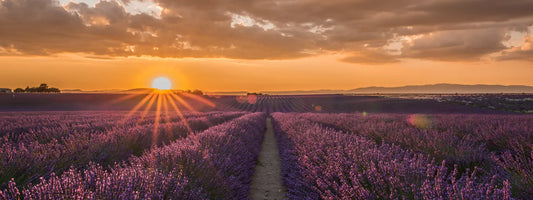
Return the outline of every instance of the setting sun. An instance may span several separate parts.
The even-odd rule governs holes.
[[[152,87],[161,90],[166,90],[171,89],[172,84],[170,80],[167,78],[163,77],[159,77],[155,79],[154,79],[152,83]]]

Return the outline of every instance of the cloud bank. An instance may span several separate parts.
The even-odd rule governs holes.
[[[405,0],[388,1],[352,0],[251,0],[245,1],[229,0],[146,0],[100,1],[92,5],[79,1],[62,4],[52,0],[0,0],[0,55],[52,55],[62,53],[84,53],[96,56],[151,56],[169,58],[193,57],[202,58],[265,59],[291,59],[316,55],[334,53],[347,56],[341,61],[368,64],[378,64],[398,62],[405,58],[450,61],[476,61],[481,59],[498,60],[533,60],[533,37],[530,30],[533,25],[533,0]],[[512,31],[523,35],[520,46],[506,45]],[[149,12],[131,11],[132,5],[148,5],[153,9]]]

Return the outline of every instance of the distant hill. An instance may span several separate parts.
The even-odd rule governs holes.
[[[249,92],[245,91],[215,91],[211,92],[206,92],[207,95],[229,95],[234,96],[245,95]]]
[[[124,91],[125,90],[115,89],[110,89],[96,90],[92,90],[74,89],[65,89],[61,91],[63,92],[61,93],[123,93]]]
[[[83,90],[79,89],[63,89],[62,92],[65,93],[78,93],[85,92]]]
[[[151,93],[156,91],[159,89],[149,88],[133,88],[131,89],[111,89],[95,90],[91,90],[73,89],[69,89],[63,90],[65,94],[66,93],[103,93],[120,94],[125,93],[140,94]],[[169,91],[178,92],[186,92],[193,93],[196,91],[184,90],[171,90]]]
[[[61,91],[64,93],[150,93],[154,91],[156,89],[148,88],[135,88],[133,89],[129,89],[125,90],[119,89],[111,89],[95,90],[91,90],[73,89],[66,89]]]
[[[316,90],[305,90],[283,91],[261,91],[261,93],[275,95],[287,95],[310,94],[364,94],[387,93],[462,93],[533,93],[533,86],[515,85],[511,85],[507,86],[503,85],[485,85],[481,84],[475,85],[447,84],[443,83],[441,84],[419,85],[412,85],[397,87],[367,87],[348,90],[330,90],[326,89]]]
[[[300,95],[319,94],[340,94],[347,93],[347,90],[333,90],[325,89],[321,89],[319,90],[303,90],[283,91],[260,91],[260,93],[274,95]]]
[[[482,84],[472,85],[452,84],[440,83],[442,84],[418,85],[410,85],[398,87],[367,87],[348,90],[333,90],[329,89],[311,90],[274,91],[259,91],[259,93],[271,95],[307,95],[330,94],[371,94],[380,93],[384,94],[397,93],[433,93],[437,94],[442,93],[442,94],[459,93],[533,93],[533,86],[515,85],[486,85]],[[66,93],[150,93],[157,89],[149,88],[133,88],[135,89],[119,90],[121,89],[87,91],[78,89],[68,89],[62,91]],[[212,92],[205,92],[205,94],[212,95],[246,95],[248,91],[216,91]],[[173,90],[176,91],[183,91],[181,90]]]
[[[533,86],[513,85],[506,86],[502,85],[485,85],[481,84],[475,85],[448,84],[433,84],[431,85],[411,85],[399,87],[371,87],[359,88],[345,91],[348,93],[533,93]]]
[[[136,88],[132,89],[124,90],[120,91],[120,93],[150,93],[155,91],[157,89],[151,88]]]

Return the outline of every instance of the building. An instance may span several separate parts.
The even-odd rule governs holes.
[[[8,88],[0,88],[0,93],[12,93],[12,90]]]

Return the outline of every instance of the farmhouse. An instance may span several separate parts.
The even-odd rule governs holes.
[[[0,88],[0,93],[12,93],[12,90],[8,88]]]

